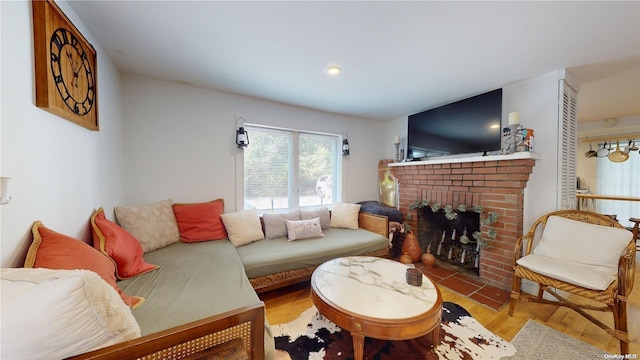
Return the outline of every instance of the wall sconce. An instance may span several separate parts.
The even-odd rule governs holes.
[[[237,129],[236,134],[236,143],[239,149],[241,149],[246,148],[249,144],[249,139],[247,131],[246,131],[244,126],[245,122],[245,119],[241,117],[236,117],[236,125]],[[242,126],[239,126],[237,122],[242,121]]]
[[[10,194],[10,187],[11,177],[0,177],[0,204],[3,205],[7,204],[11,202],[12,198]]]
[[[343,156],[347,156],[350,155],[350,151],[348,139],[348,134],[347,132],[343,132],[342,134],[343,138],[342,145],[342,154]]]

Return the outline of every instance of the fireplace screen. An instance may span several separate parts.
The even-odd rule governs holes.
[[[479,247],[478,242],[473,235],[475,232],[479,232],[480,224],[480,214],[473,211],[456,211],[457,217],[454,219],[447,219],[444,209],[440,209],[434,213],[430,207],[423,207],[418,209],[418,240],[423,251],[429,251],[439,260],[448,262],[455,265],[478,272],[479,256]]]

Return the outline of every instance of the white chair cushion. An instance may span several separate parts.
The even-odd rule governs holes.
[[[550,216],[547,221],[540,242],[533,251],[534,254],[541,255],[567,262],[592,266],[608,273],[616,273],[619,259],[632,237],[632,233],[625,229],[591,224],[556,216]]]
[[[595,290],[604,290],[616,279],[616,272],[612,272],[602,271],[602,267],[579,264],[551,258],[546,256],[534,254],[531,254],[516,260],[519,265],[540,274],[572,284]]]
[[[87,270],[53,270],[41,268],[13,268],[1,270],[2,359],[62,359],[135,338],[140,336],[140,329],[130,309],[120,298],[116,290],[94,272]]]

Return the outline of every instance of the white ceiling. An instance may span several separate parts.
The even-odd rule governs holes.
[[[332,112],[380,120],[395,119],[566,67],[580,80],[582,87],[579,100],[579,122],[640,114],[640,2],[479,2],[287,1],[282,2],[208,1],[71,1],[70,5],[122,71],[222,91],[246,95]],[[322,71],[329,64],[339,64],[344,71],[333,79]]]

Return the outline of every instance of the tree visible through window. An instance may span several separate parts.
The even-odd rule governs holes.
[[[332,203],[339,195],[339,182],[334,181],[339,178],[338,165],[340,161],[338,147],[340,136],[259,127],[255,126],[247,126],[250,137],[250,145],[244,151],[244,209],[255,207],[259,210],[281,210],[309,206],[314,206]]]

